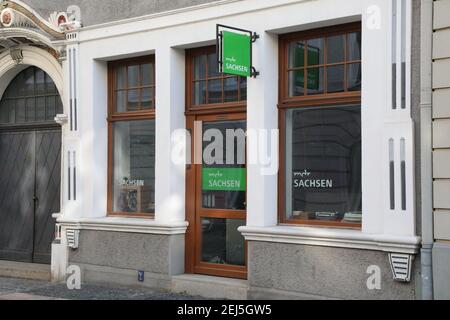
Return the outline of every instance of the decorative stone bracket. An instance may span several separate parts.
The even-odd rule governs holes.
[[[394,280],[400,282],[411,282],[412,264],[414,256],[409,254],[395,253],[389,253],[389,260]]]
[[[10,55],[11,57],[17,65],[21,64],[23,61],[23,54],[22,49],[18,48],[11,48],[10,51]]]

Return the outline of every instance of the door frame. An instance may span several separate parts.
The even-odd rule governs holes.
[[[246,113],[242,112],[226,113],[218,111],[217,113],[204,115],[188,115],[186,118],[186,127],[191,136],[191,164],[186,166],[186,218],[189,224],[186,234],[185,259],[185,272],[191,274],[200,274],[241,279],[247,279],[248,256],[247,243],[245,241],[244,255],[245,253],[245,266],[222,265],[218,265],[202,262],[200,257],[201,251],[201,231],[198,229],[201,228],[199,211],[201,204],[201,171],[202,165],[194,162],[195,157],[197,136],[199,133],[195,132],[195,121],[207,121],[211,122],[218,121],[247,120]],[[233,214],[239,219],[242,219],[242,215],[246,215],[247,212],[227,210]]]

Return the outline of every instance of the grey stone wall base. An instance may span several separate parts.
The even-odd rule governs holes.
[[[175,293],[187,294],[193,296],[199,296],[211,299],[247,300],[248,282],[245,280],[232,279],[215,277],[200,275],[196,275],[186,274],[172,277],[172,291]]]
[[[81,267],[82,283],[84,284],[115,285],[131,287],[141,287],[159,290],[170,291],[172,282],[170,276],[153,273],[145,273],[144,282],[139,282],[137,271],[133,270],[122,269],[109,267],[82,264],[77,266]]]
[[[297,292],[289,291],[284,291],[273,289],[255,287],[251,287],[248,292],[248,299],[251,300],[337,300],[336,298],[332,298],[320,296],[305,294]]]
[[[250,289],[249,298],[276,298],[311,299],[324,298],[365,300],[380,299],[395,300],[400,299],[413,300],[417,298],[416,283],[418,276],[418,270],[417,266],[420,261],[417,256],[414,262],[412,279],[410,283],[394,282],[387,253],[383,252],[364,250],[300,245],[249,241],[249,285]],[[380,287],[374,289],[367,286],[368,281],[371,276],[369,267],[379,268]]]
[[[140,285],[157,289],[169,290],[171,286],[171,276],[184,273],[184,248],[185,238],[184,234],[170,235],[160,235],[105,231],[81,230],[79,238],[79,249],[69,251],[69,265],[79,265],[82,269],[82,279],[87,283],[112,283],[122,285]],[[145,271],[145,283],[138,282],[138,271]]]
[[[433,249],[433,268],[434,290],[434,298],[437,300],[450,300],[450,244],[446,243],[436,243]]]

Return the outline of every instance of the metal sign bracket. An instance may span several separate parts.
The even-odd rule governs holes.
[[[248,30],[228,26],[220,24],[217,24],[216,29],[216,46],[217,54],[218,68],[218,72],[222,73],[223,69],[223,52],[222,43],[223,35],[222,30],[225,29],[233,31],[237,31],[241,33],[248,34],[251,40],[250,51],[250,60],[251,70],[250,77],[255,78],[260,75],[260,72],[256,70],[256,69],[253,65],[253,43],[260,39],[260,35],[255,32]]]

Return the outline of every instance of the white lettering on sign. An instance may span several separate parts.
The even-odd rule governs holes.
[[[294,188],[333,188],[333,181],[331,180],[304,180],[294,179]]]
[[[233,57],[229,58],[225,58],[226,62],[226,64],[225,62],[226,69],[236,71],[243,72],[247,73],[249,71],[248,68],[248,67],[236,64],[236,59]]]
[[[226,68],[229,70],[237,71],[242,72],[248,73],[246,72],[248,72],[248,68],[244,66],[240,66],[240,65],[226,63]]]
[[[145,185],[145,181],[143,180],[133,180],[128,178],[124,178],[121,184],[121,186],[132,186],[141,187]]]
[[[293,176],[294,176],[293,184],[294,188],[333,188],[333,180],[329,179],[312,179],[308,178],[313,174],[310,171],[306,170],[299,172],[294,172]]]
[[[240,188],[241,186],[241,182],[238,180],[221,180],[223,181],[217,180],[212,180],[214,181],[209,181],[209,187],[212,188]]]

